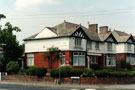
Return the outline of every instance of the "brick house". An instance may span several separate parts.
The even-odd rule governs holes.
[[[39,67],[45,67],[50,69],[59,67],[61,65],[68,65],[73,67],[74,68],[87,68],[91,67],[95,65],[99,65],[103,67],[116,67],[117,63],[116,57],[118,57],[119,52],[117,55],[118,50],[116,50],[119,46],[120,45],[113,31],[110,31],[107,26],[103,26],[98,29],[98,25],[96,24],[90,24],[87,28],[81,25],[68,22],[64,21],[64,22],[57,25],[53,27],[47,27],[45,28],[37,34],[33,35],[32,36],[25,39],[24,38],[25,44],[25,54],[26,66],[31,66],[35,65]],[[47,58],[45,57],[45,53],[48,53],[48,48],[50,48],[51,47],[58,47],[60,51],[59,50],[58,55],[60,52],[61,57],[56,58],[54,53],[52,53],[51,58]],[[126,42],[130,42],[134,40],[132,36],[130,36],[129,41]],[[51,67],[50,65],[51,62]]]

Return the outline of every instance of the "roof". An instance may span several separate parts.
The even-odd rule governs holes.
[[[113,31],[112,32],[112,33],[116,39],[118,43],[119,42],[127,42],[127,40],[131,37],[129,36],[132,36],[127,33],[121,31],[115,30]]]
[[[99,38],[100,36],[101,41],[105,41],[112,33],[113,32],[106,32],[108,33],[100,34],[99,33]]]

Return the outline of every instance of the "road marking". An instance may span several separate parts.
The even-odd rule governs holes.
[[[87,90],[97,90],[95,89],[84,89]]]

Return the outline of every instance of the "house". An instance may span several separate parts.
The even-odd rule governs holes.
[[[115,29],[112,33],[116,39],[118,43],[116,46],[116,54],[117,52],[116,57],[117,67],[121,66],[120,65],[120,60],[124,60],[124,61],[129,63],[133,66],[135,66],[135,53],[134,49],[135,51],[134,47],[135,49],[135,44],[134,37],[130,34],[120,31],[116,30]]]
[[[41,31],[40,32],[25,39],[24,38],[25,44],[25,54],[26,66],[31,66],[35,65],[39,67],[45,67],[49,69],[56,68],[62,65],[66,65],[71,66],[74,68],[88,68],[96,66],[109,67],[117,67],[117,65],[119,65],[120,58],[118,58],[120,54],[124,55],[133,54],[134,52],[119,51],[119,47],[124,48],[120,46],[123,45],[127,45],[129,42],[132,47],[130,48],[134,48],[133,41],[133,37],[128,35],[128,37],[126,41],[123,42],[119,41],[119,37],[122,37],[118,35],[117,35],[116,31],[112,31],[108,29],[108,26],[104,26],[100,27],[98,31],[98,24],[90,24],[87,28],[81,25],[82,24],[77,24],[65,21],[64,22],[57,25],[53,27],[46,27]],[[47,54],[48,55],[47,53],[49,53],[48,48],[54,48],[56,47],[60,50],[52,52],[48,58]],[[127,36],[123,36],[126,38]],[[126,47],[125,50],[127,50]]]

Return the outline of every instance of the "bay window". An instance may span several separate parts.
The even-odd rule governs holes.
[[[80,38],[75,38],[75,46],[77,47],[81,47],[82,43],[82,39]]]
[[[116,66],[116,62],[115,55],[106,55],[106,65],[109,66]]]
[[[73,66],[85,66],[85,53],[81,52],[74,52],[73,55]]]

